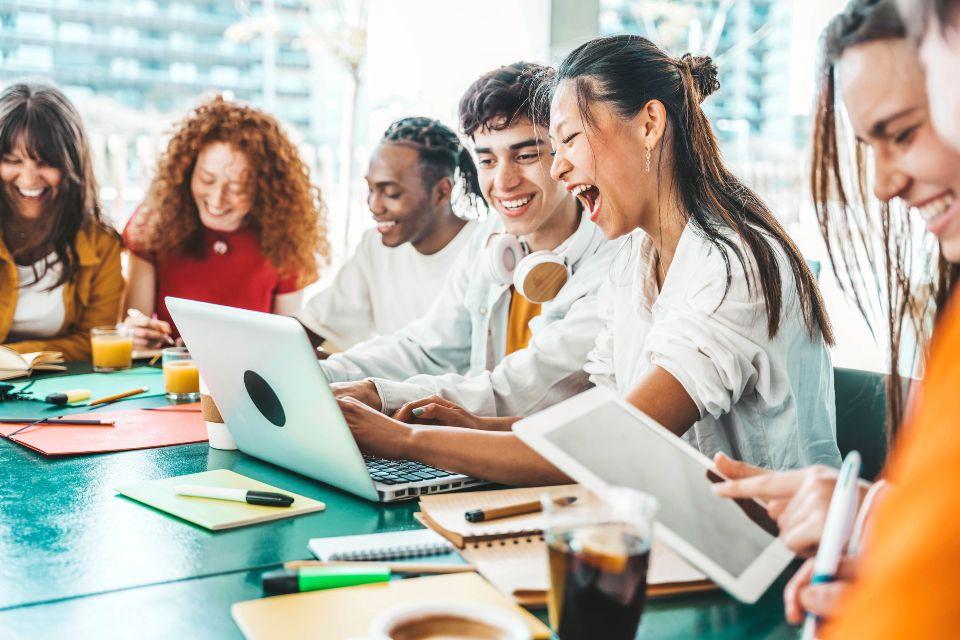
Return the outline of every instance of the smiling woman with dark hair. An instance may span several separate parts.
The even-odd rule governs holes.
[[[709,456],[722,451],[770,468],[794,468],[816,461],[832,465],[840,463],[835,434],[832,367],[826,347],[833,337],[815,280],[797,248],[765,204],[727,169],[700,103],[718,88],[716,67],[709,58],[686,56],[674,59],[649,40],[636,36],[614,36],[593,40],[571,51],[558,70],[549,126],[555,154],[551,175],[580,199],[586,211],[609,239],[630,234],[623,258],[600,295],[606,325],[587,366],[594,382],[613,386],[633,404]]]
[[[14,84],[0,94],[0,243],[0,342],[22,353],[44,350],[61,351],[66,360],[86,359],[90,352],[89,331],[93,326],[116,323],[123,289],[120,261],[121,246],[117,234],[102,222],[90,151],[80,116],[68,99],[55,87],[33,84]]]

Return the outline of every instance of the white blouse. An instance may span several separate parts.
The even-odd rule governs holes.
[[[840,466],[840,454],[836,443],[834,389],[831,359],[821,334],[811,339],[806,329],[791,269],[782,248],[772,241],[781,268],[782,288],[781,324],[776,337],[769,338],[764,300],[752,255],[731,230],[728,236],[741,250],[752,272],[749,288],[745,272],[738,258],[727,248],[731,275],[729,290],[723,255],[690,223],[683,232],[661,292],[657,293],[655,247],[651,238],[639,230],[628,236],[599,295],[604,326],[584,367],[594,383],[612,386],[623,396],[651,366],[658,365],[676,378],[695,402],[702,418],[682,437],[709,457],[719,451],[750,463],[773,469],[795,468],[816,463]]]
[[[64,288],[63,283],[52,290],[48,290],[59,278],[62,273],[63,265],[55,262],[57,254],[53,253],[31,266],[16,265],[18,277],[18,288],[17,303],[10,331],[6,340],[10,342],[55,337],[61,330],[65,319]],[[44,262],[52,263],[44,273]]]

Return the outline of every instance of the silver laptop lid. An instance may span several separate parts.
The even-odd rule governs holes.
[[[167,306],[217,405],[241,451],[373,501],[378,500],[378,494],[360,452],[318,364],[316,356],[301,325],[293,318],[176,298],[166,297]]]

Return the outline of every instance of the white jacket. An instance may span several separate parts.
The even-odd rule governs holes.
[[[776,336],[768,337],[767,318],[752,256],[734,233],[727,236],[739,246],[752,271],[752,288],[748,288],[743,267],[733,253],[727,250],[732,278],[727,291],[727,275],[722,253],[689,223],[683,232],[661,292],[657,292],[655,250],[652,240],[641,231],[634,232],[611,266],[611,278],[601,289],[599,307],[605,324],[585,367],[594,383],[611,386],[624,396],[651,366],[660,366],[676,378],[695,402],[701,417],[683,437],[708,457],[719,451],[753,464],[775,469],[787,469],[818,463],[839,467],[840,456],[836,441],[834,385],[830,356],[820,333],[812,340],[806,329],[792,273],[782,250],[774,243],[782,279],[781,325]]]
[[[591,237],[586,250],[572,266],[573,274],[554,300],[543,304],[540,315],[530,321],[532,337],[527,348],[505,355],[511,286],[492,282],[485,267],[484,242],[490,233],[504,229],[499,216],[487,216],[448,277],[440,295],[425,315],[394,334],[377,337],[320,363],[330,382],[374,378],[385,412],[392,412],[407,402],[432,394],[443,396],[480,415],[526,415],[578,393],[591,386],[582,367],[601,327],[595,294],[608,273],[616,244],[604,239],[599,229],[583,216],[576,232],[564,244],[585,233]]]

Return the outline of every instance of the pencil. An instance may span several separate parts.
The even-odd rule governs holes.
[[[31,418],[24,419],[14,418],[0,418],[0,424],[23,424],[33,422],[40,424],[67,425],[108,426],[115,426],[115,421],[110,420],[88,419],[54,418],[43,420],[42,423],[36,421]]]
[[[483,522],[501,518],[540,512],[542,509],[542,505],[540,501],[531,501],[529,502],[519,503],[500,507],[484,509],[477,509],[465,512],[464,515],[465,519],[470,522]],[[561,507],[569,505],[573,503],[577,500],[576,496],[557,497],[553,501],[556,506]]]
[[[383,568],[395,573],[440,574],[467,572],[476,571],[476,567],[471,564],[412,563],[407,562],[345,561],[333,561],[329,562],[312,560],[298,560],[284,563],[284,569],[295,569],[305,567],[347,566],[358,569]]]
[[[128,316],[134,317],[140,319],[151,319],[145,314],[135,308],[129,308],[127,311]],[[175,340],[169,335],[164,335],[164,341],[168,343],[172,346],[176,344]],[[155,355],[154,360],[151,360],[150,365],[154,364],[156,357]]]
[[[88,406],[93,406],[110,403],[122,399],[148,391],[150,387],[141,387],[98,399],[90,402]]]

